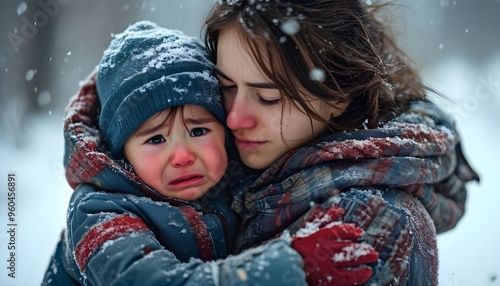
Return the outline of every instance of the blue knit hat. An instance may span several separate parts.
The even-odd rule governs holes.
[[[99,119],[100,128],[104,135],[107,145],[115,159],[123,159],[123,151],[126,140],[147,120],[156,113],[167,108],[189,104],[202,106],[208,109],[221,123],[225,123],[225,116],[220,97],[218,80],[213,76],[214,64],[208,56],[204,47],[198,39],[185,35],[181,32],[160,27],[150,21],[141,21],[129,27],[122,33],[115,36],[109,47],[105,52],[99,67],[97,77],[97,89],[101,104],[101,113]]]

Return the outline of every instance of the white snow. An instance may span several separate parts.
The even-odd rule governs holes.
[[[282,31],[286,34],[291,36],[299,32],[300,30],[300,25],[298,22],[298,21],[290,19],[283,22],[280,27]]]
[[[311,70],[309,74],[309,78],[314,81],[318,81],[322,82],[324,81],[326,76],[324,70],[323,70],[319,68],[315,68]]]
[[[352,245],[347,246],[343,248],[342,247],[342,252],[336,253],[332,258],[334,262],[338,262],[351,261],[358,259],[358,258],[366,255],[371,252],[372,247],[368,244],[364,242],[363,243]]]
[[[305,226],[299,229],[296,234],[297,237],[306,237],[314,233],[320,229],[321,228],[328,228],[338,224],[342,223],[337,221],[330,222],[331,220],[331,216],[327,214],[326,214],[309,222],[306,222]]]
[[[19,16],[23,14],[27,9],[27,4],[25,2],[21,2],[18,7],[17,10],[17,15],[19,15]]]
[[[0,173],[2,185],[0,195],[0,218],[1,265],[5,266],[6,242],[6,201],[5,180],[7,173],[12,172],[16,174],[18,185],[16,200],[17,235],[16,240],[16,280],[7,277],[7,267],[0,267],[0,285],[40,285],[43,275],[49,264],[49,260],[65,224],[66,212],[70,195],[72,191],[65,179],[62,161],[63,144],[62,129],[62,117],[44,115],[36,118],[30,118],[27,123],[27,127],[21,130],[24,147],[15,148],[10,140],[0,139]]]
[[[27,82],[31,81],[36,73],[36,70],[32,69],[31,69],[27,71],[25,77]]]

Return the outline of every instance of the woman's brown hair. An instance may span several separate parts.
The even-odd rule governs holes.
[[[235,28],[247,44],[256,63],[281,92],[304,110],[313,118],[324,121],[318,114],[307,105],[301,91],[305,91],[333,106],[344,103],[347,107],[342,114],[331,119],[328,124],[333,131],[351,130],[363,127],[374,128],[405,110],[407,103],[412,100],[423,99],[428,88],[423,84],[417,73],[407,62],[407,58],[394,42],[387,32],[385,27],[376,17],[378,12],[385,4],[369,5],[353,0],[311,0],[307,1],[291,0],[219,0],[207,18],[204,38],[209,54],[216,60],[218,37],[224,29]],[[316,72],[316,76],[311,77],[311,72]]]

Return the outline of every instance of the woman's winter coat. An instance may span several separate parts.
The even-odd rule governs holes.
[[[235,194],[233,208],[243,217],[242,230],[237,242],[237,249],[242,250],[278,235],[286,228],[294,232],[302,225],[302,219],[313,203],[340,206],[346,210],[345,222],[351,222],[364,229],[365,233],[363,239],[372,245],[379,253],[379,264],[373,266],[374,275],[367,285],[437,285],[437,257],[436,234],[453,228],[463,215],[466,197],[465,182],[480,179],[470,167],[461,152],[459,137],[450,118],[430,102],[425,100],[412,102],[406,112],[377,129],[351,131],[329,135],[302,148],[292,151],[263,172],[236,182],[231,189]]]

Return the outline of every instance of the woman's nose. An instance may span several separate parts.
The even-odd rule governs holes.
[[[195,155],[192,151],[187,144],[181,143],[177,143],[175,147],[172,150],[171,161],[171,165],[174,167],[183,167],[188,166],[194,163],[196,159]]]
[[[233,130],[242,129],[246,129],[255,127],[257,121],[255,114],[250,106],[249,102],[243,97],[237,95],[232,101],[226,104],[227,116],[226,123],[229,128]]]

